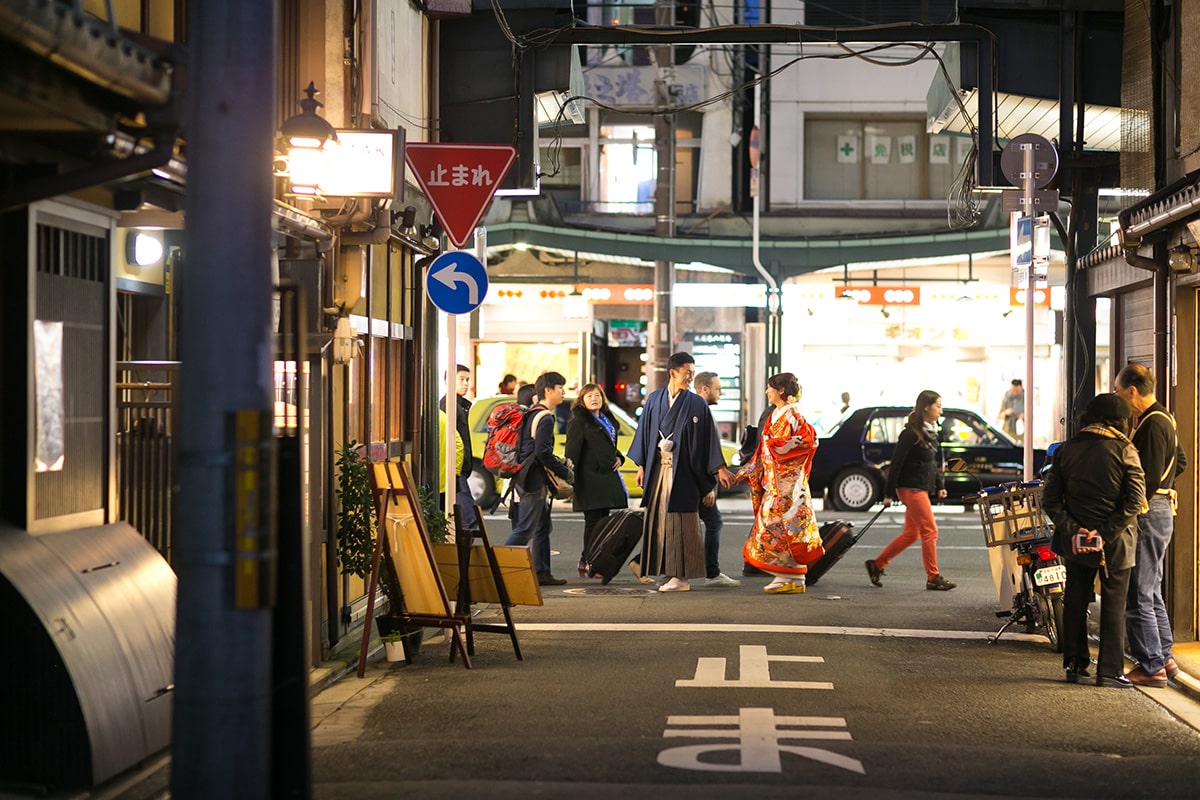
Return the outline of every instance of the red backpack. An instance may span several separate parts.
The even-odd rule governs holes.
[[[487,422],[487,437],[482,458],[483,466],[494,475],[504,478],[512,477],[520,471],[522,465],[518,457],[518,446],[523,420],[529,408],[514,402],[499,405],[490,412]]]

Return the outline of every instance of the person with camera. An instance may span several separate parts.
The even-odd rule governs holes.
[[[565,580],[554,577],[551,571],[550,536],[552,531],[547,472],[552,472],[569,483],[574,483],[574,474],[569,465],[554,454],[556,422],[554,409],[563,402],[565,377],[558,372],[548,372],[539,376],[535,384],[535,392],[540,401],[526,411],[518,444],[518,456],[523,466],[513,479],[519,500],[516,520],[505,546],[529,546],[540,586],[565,585]]]
[[[1126,603],[1131,571],[1135,561],[1137,515],[1146,507],[1145,478],[1137,450],[1130,439],[1133,409],[1123,397],[1109,392],[1090,400],[1081,419],[1081,431],[1057,450],[1043,490],[1043,506],[1054,522],[1053,549],[1064,559],[1067,577],[1064,593],[1062,643],[1066,681],[1073,683],[1089,677],[1090,653],[1087,635],[1088,607],[1099,572],[1101,588],[1100,644],[1095,682],[1099,687],[1132,688],[1133,684],[1124,674],[1124,644]]]

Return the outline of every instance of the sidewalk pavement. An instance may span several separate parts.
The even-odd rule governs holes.
[[[1180,643],[1176,642],[1173,648],[1173,654],[1181,671],[1174,682],[1180,690],[1190,695],[1192,699],[1200,702],[1200,642]]]

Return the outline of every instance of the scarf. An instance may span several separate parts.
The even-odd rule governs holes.
[[[611,441],[615,444],[617,437],[616,429],[608,416],[599,412],[592,412],[593,415],[606,432]]]
[[[1093,424],[1083,427],[1081,432],[1086,432],[1101,436],[1105,438],[1115,439],[1120,441],[1127,445],[1131,445],[1132,443],[1128,436],[1109,426],[1100,424]]]

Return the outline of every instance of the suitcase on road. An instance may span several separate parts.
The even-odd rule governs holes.
[[[856,534],[852,521],[837,519],[827,522],[821,526],[820,533],[825,553],[822,557],[809,566],[805,581],[807,586],[815,585],[824,574],[840,560],[851,547],[856,544],[883,512],[883,507]]]
[[[620,510],[611,514],[598,525],[592,547],[585,555],[585,563],[590,577],[601,576],[603,585],[609,583],[624,567],[641,541],[644,516],[642,511]]]

